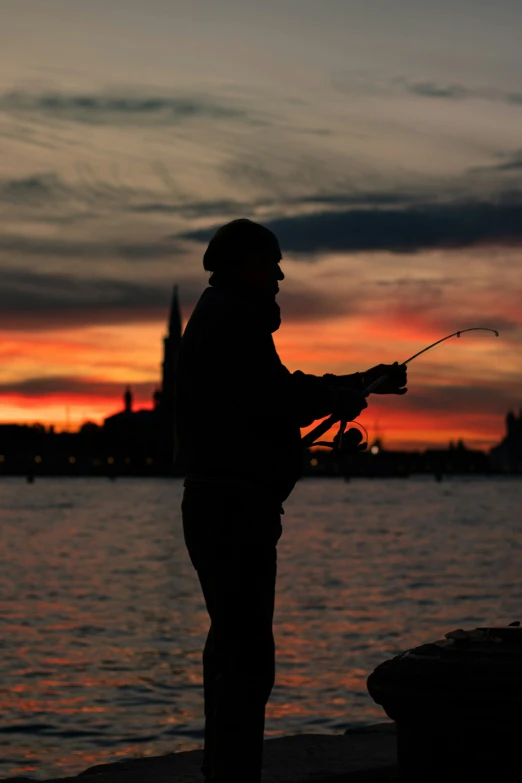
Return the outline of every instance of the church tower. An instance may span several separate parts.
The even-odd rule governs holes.
[[[168,332],[164,339],[164,352],[162,366],[162,380],[161,393],[155,397],[159,402],[157,409],[160,415],[162,437],[165,447],[165,456],[169,463],[175,459],[176,443],[174,420],[175,373],[181,345],[182,329],[182,321],[179,303],[178,286],[174,285],[171,302],[168,325]]]
[[[164,339],[164,356],[162,366],[162,408],[165,410],[172,408],[173,412],[174,398],[174,386],[176,366],[181,344],[182,328],[182,324],[178,293],[178,286],[174,285],[169,316],[168,329],[167,335]]]
[[[132,406],[133,400],[131,391],[130,386],[127,386],[126,390],[124,394],[124,410],[127,414],[132,412]]]

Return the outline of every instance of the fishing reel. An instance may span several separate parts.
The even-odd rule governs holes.
[[[358,453],[366,450],[368,446],[368,434],[363,425],[358,422],[349,422],[356,425],[351,427],[345,432],[348,422],[341,420],[338,433],[334,436],[333,441],[317,441],[312,445],[323,446],[331,449],[330,458],[333,460]],[[366,434],[366,440],[363,440]]]
[[[332,455],[350,454],[365,450],[368,444],[368,434],[362,425],[357,423],[366,433],[366,442],[362,444],[362,437],[356,428],[351,428],[345,433],[346,422],[342,420],[338,433],[331,442],[319,441],[314,440],[326,432],[340,420],[337,414],[333,414],[301,438],[302,448],[309,448],[314,445],[321,445],[332,449]],[[460,338],[462,334],[474,331],[487,331],[499,336],[499,331],[486,327],[471,327],[452,333],[424,348],[410,357],[402,364],[407,365],[416,358],[440,344],[454,337]],[[389,378],[389,374],[383,374],[363,390],[363,396],[367,397],[376,390]]]

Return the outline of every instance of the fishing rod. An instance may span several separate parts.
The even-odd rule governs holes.
[[[333,414],[304,436],[301,440],[302,448],[308,448],[314,445],[327,445],[335,448],[339,448],[342,442],[344,431],[347,421],[337,414]],[[470,327],[472,328],[463,329],[446,336],[424,348],[410,357],[401,364],[406,365],[421,355],[438,345],[454,337],[460,338],[461,334],[468,332],[477,330],[493,332],[497,338],[499,335],[498,330],[487,327]],[[315,442],[318,438],[329,430],[329,429],[340,420],[341,424],[338,433],[333,443]],[[367,397],[384,383],[390,377],[389,373],[385,373],[362,390],[361,395]]]

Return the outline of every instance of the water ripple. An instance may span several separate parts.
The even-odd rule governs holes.
[[[180,481],[150,480],[45,479],[28,486],[20,479],[2,479],[0,502],[0,653],[0,706],[4,718],[0,733],[0,777],[23,775],[38,779],[77,773],[89,766],[132,757],[153,755],[201,746],[203,734],[201,655],[208,623],[196,575],[185,552],[179,510],[182,487]],[[424,479],[377,481],[308,480],[301,483],[286,507],[279,550],[275,633],[278,659],[276,684],[267,709],[266,735],[308,731],[335,732],[383,719],[383,713],[366,694],[366,675],[382,660],[410,646],[440,637],[451,628],[521,619],[522,577],[518,556],[522,545],[522,482],[515,480],[467,480],[438,483]]]

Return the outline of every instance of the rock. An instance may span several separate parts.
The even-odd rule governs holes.
[[[345,730],[344,734],[377,733],[382,733],[395,736],[397,731],[396,723],[389,721],[381,723],[365,726],[361,726],[353,728],[349,728]]]
[[[265,740],[263,783],[364,783],[382,783],[392,780],[396,761],[396,742],[392,724],[379,724],[373,727],[350,729],[343,735],[319,734],[305,734]],[[196,750],[94,766],[77,776],[46,781],[46,783],[150,783],[201,783],[202,777],[200,770],[202,759],[202,750]],[[3,783],[24,783],[29,779],[17,778],[2,779]]]

